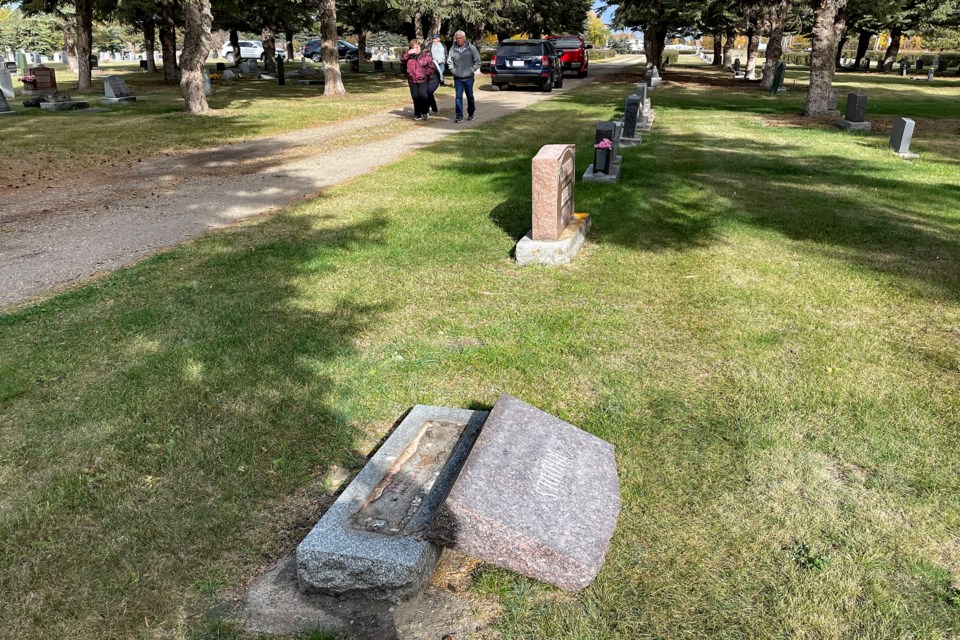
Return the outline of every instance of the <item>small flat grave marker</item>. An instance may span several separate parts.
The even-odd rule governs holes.
[[[437,518],[432,534],[441,544],[535,579],[546,581],[569,591],[587,587],[599,573],[615,529],[620,507],[619,484],[612,445],[507,394],[500,395]]]

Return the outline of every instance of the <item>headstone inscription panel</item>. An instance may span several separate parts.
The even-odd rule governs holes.
[[[850,122],[864,122],[866,117],[867,95],[860,93],[850,93],[848,96],[845,113],[845,119]]]
[[[434,524],[433,535],[442,545],[571,591],[589,586],[600,570],[616,527],[620,506],[620,494],[613,445],[513,397],[503,394],[494,406]]]
[[[38,67],[33,67],[29,69],[27,75],[33,75],[36,79],[34,85],[36,91],[52,91],[57,89],[56,75],[54,69],[42,66]]]
[[[532,161],[532,239],[537,240],[557,240],[572,219],[574,210],[575,156],[575,144],[556,144],[543,146]]]

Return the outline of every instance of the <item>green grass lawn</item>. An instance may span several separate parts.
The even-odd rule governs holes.
[[[98,108],[103,94],[102,77],[121,74],[138,101],[133,105],[109,106],[107,112],[86,114],[50,112],[25,108],[19,95],[11,104],[18,114],[0,121],[0,134],[11,153],[4,163],[15,163],[27,157],[33,162],[54,162],[63,167],[78,167],[131,154],[144,157],[221,145],[235,141],[329,124],[351,118],[378,113],[410,101],[406,81],[394,73],[347,73],[347,65],[343,66],[347,96],[323,97],[323,86],[298,86],[289,82],[281,88],[276,81],[247,79],[231,82],[214,82],[214,95],[207,100],[216,114],[201,118],[186,116],[178,84],[162,84],[162,74],[141,73],[136,64],[106,64],[93,79],[93,91],[76,92],[76,74],[71,74],[64,65],[50,64],[57,72],[58,86],[69,93],[74,100],[83,100]],[[287,71],[296,71],[300,64],[294,63]],[[215,63],[207,65],[214,72]]]
[[[857,135],[780,123],[803,107],[802,93],[771,98],[756,90],[664,87],[651,94],[659,119],[641,147],[625,149],[619,185],[577,184],[576,209],[593,215],[595,231],[573,265],[563,268],[516,268],[509,255],[530,224],[530,159],[544,143],[577,142],[580,174],[591,161],[594,124],[620,108],[634,83],[592,85],[451,138],[271,217],[190,243],[96,282],[0,318],[0,637],[205,637],[206,611],[271,558],[293,548],[313,524],[332,477],[359,469],[374,444],[413,403],[484,408],[503,390],[616,444],[623,505],[617,532],[599,579],[579,594],[568,594],[499,569],[485,568],[474,578],[473,595],[497,599],[503,613],[491,635],[507,638],[954,638],[960,632],[960,149],[918,127],[913,164],[891,155],[884,134]],[[847,75],[870,93],[870,113],[918,115],[948,123],[960,121],[960,104],[937,88]]]

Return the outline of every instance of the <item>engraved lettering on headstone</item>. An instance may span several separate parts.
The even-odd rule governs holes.
[[[536,492],[540,495],[559,499],[564,477],[570,461],[562,455],[554,451],[548,451],[541,461],[536,487]]]

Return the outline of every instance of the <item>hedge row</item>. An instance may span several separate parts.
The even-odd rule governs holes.
[[[925,69],[929,67],[936,57],[939,61],[939,70],[944,71],[949,67],[960,66],[960,52],[945,51],[938,54],[932,53],[905,53],[897,55],[895,65],[904,60],[915,66],[917,60],[923,60]],[[784,52],[780,58],[788,65],[809,66],[811,54],[807,52]],[[873,67],[884,58],[884,52],[869,51],[864,56],[864,60],[870,60]],[[855,59],[855,51],[844,50],[842,57],[848,59]]]
[[[680,53],[676,50],[670,49],[672,50],[665,50],[662,54],[662,60],[666,63],[671,64],[675,64],[679,59]],[[633,55],[642,55],[645,53],[641,50],[636,51],[631,51],[630,54]]]
[[[588,52],[589,59],[594,60],[599,60],[611,58],[615,57],[617,55],[615,51],[611,49],[593,49]]]

